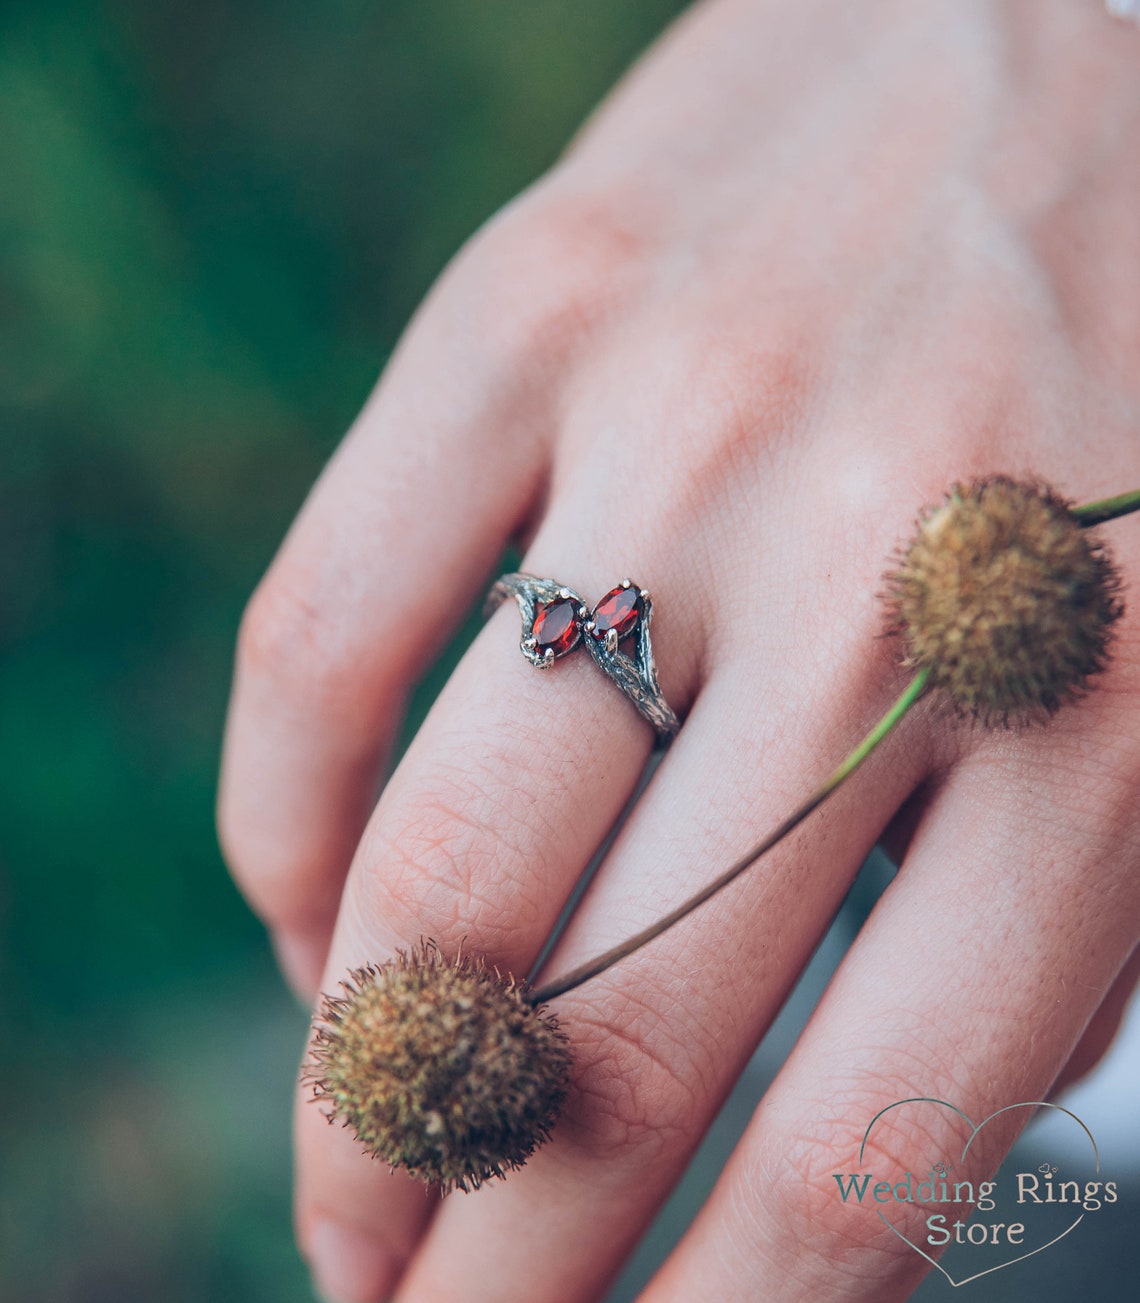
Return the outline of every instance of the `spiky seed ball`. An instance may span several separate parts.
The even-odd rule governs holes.
[[[1027,721],[1052,714],[1062,703],[1075,697],[1105,665],[1114,622],[1121,616],[1120,577],[1102,543],[1071,516],[1069,503],[1047,485],[995,476],[955,486],[946,500],[920,517],[917,532],[888,581],[893,627],[906,637],[908,666],[930,668],[930,686],[944,689],[959,713],[991,722]]]
[[[528,1003],[525,985],[486,967],[481,959],[468,956],[446,959],[434,942],[428,941],[384,964],[353,970],[341,996],[324,996],[304,1074],[314,1098],[331,1103],[330,1121],[339,1116],[373,1155],[444,1191],[472,1189],[519,1166],[548,1138],[566,1092],[571,1059],[568,1040],[554,1016]]]

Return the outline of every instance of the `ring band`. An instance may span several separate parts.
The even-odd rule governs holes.
[[[508,597],[514,597],[522,619],[521,652],[534,668],[544,669],[582,644],[593,660],[621,690],[654,729],[658,746],[671,739],[680,727],[679,719],[666,702],[659,687],[649,631],[653,607],[648,590],[638,588],[628,577],[601,599],[592,610],[577,591],[556,581],[521,573],[507,573],[498,579],[487,598],[484,613],[486,617]],[[634,656],[619,651],[619,644],[633,640]]]

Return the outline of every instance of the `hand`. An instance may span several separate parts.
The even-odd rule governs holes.
[[[1090,4],[721,2],[698,7],[627,79],[553,171],[471,240],[419,311],[370,403],[316,487],[250,607],[241,635],[221,794],[220,830],[238,881],[271,928],[284,967],[305,997],[422,936],[476,950],[517,975],[527,972],[573,883],[633,788],[652,744],[651,730],[583,656],[536,675],[519,654],[514,604],[497,612],[464,658],[374,808],[374,789],[411,684],[478,596],[510,539],[524,542],[524,568],[598,597],[626,573],[653,591],[661,686],[686,723],[552,960],[550,977],[631,934],[710,879],[794,807],[879,716],[903,683],[876,597],[889,554],[953,481],[989,471],[1034,472],[1081,501],[1140,485],[1140,38]],[[958,728],[926,704],[794,838],[668,935],[557,1003],[577,1054],[573,1090],[552,1142],[502,1186],[439,1204],[365,1156],[309,1102],[297,1105],[298,1237],[326,1293],[356,1303],[399,1289],[400,1299],[595,1300],[675,1181],[878,837],[893,832],[903,868],[855,944],[696,1222],[645,1298],[889,1299],[906,1297],[926,1265],[891,1236],[852,1222],[827,1186],[878,1109],[908,1094],[941,1095],[977,1116],[1050,1089],[1137,945],[1140,910],[1140,529],[1127,520],[1106,528],[1132,592],[1112,663],[1095,693],[1044,728],[1010,735]],[[990,1167],[1013,1139],[1013,1120],[988,1149]]]

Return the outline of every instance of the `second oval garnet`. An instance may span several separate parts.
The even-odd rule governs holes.
[[[627,587],[618,586],[605,595],[598,603],[591,616],[595,626],[594,633],[597,638],[603,639],[610,630],[615,630],[619,641],[623,640],[634,631],[643,609],[643,602],[639,589],[634,585]]]
[[[540,605],[537,610],[532,631],[540,654],[550,647],[557,657],[572,649],[578,641],[580,634],[577,612],[578,603],[574,598],[560,599]]]

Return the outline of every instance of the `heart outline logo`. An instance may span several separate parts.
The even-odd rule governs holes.
[[[911,1097],[894,1103],[879,1111],[867,1126],[859,1152],[859,1164],[863,1165],[865,1149],[872,1130],[879,1119],[892,1110],[906,1104],[919,1103],[933,1103],[949,1109],[960,1116],[972,1130],[963,1148],[959,1161],[963,1163],[978,1134],[990,1121],[1004,1113],[1021,1108],[1048,1108],[1066,1115],[1078,1124],[1087,1136],[1092,1147],[1096,1174],[1100,1172],[1099,1151],[1094,1137],[1084,1121],[1065,1107],[1046,1101],[1026,1101],[1005,1106],[996,1110],[977,1123],[961,1109],[945,1100],[934,1097]],[[1035,1256],[1068,1236],[1084,1219],[1084,1211],[1062,1232],[1046,1243],[1016,1257],[959,1280],[955,1280],[941,1263],[919,1247],[885,1216],[881,1210],[876,1210],[877,1215],[887,1228],[941,1273],[952,1287],[956,1288]]]

